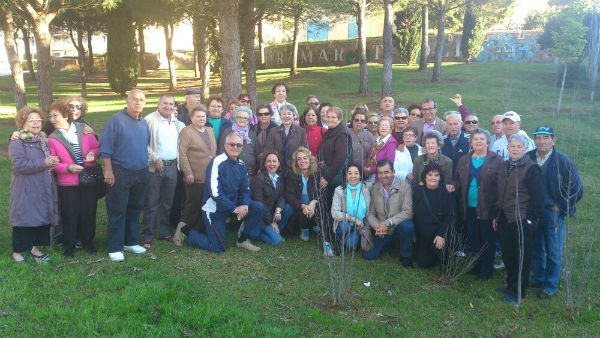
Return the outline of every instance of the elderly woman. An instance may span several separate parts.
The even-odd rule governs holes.
[[[238,158],[243,161],[246,166],[250,178],[254,177],[258,169],[257,163],[257,159],[259,152],[255,131],[249,128],[249,123],[253,115],[251,109],[244,106],[240,106],[235,109],[232,116],[234,122],[232,126],[224,130],[221,135],[222,135],[218,142],[217,152],[222,154],[225,150],[225,140],[227,136],[233,132],[241,136],[243,140],[243,148],[241,153]]]
[[[431,163],[435,163],[441,166],[443,173],[443,179],[442,184],[444,184],[450,192],[454,191],[452,184],[452,160],[441,153],[441,148],[443,144],[443,137],[441,133],[434,130],[425,134],[424,143],[422,150],[423,154],[415,158],[413,165],[413,177],[420,177],[421,174],[425,166]],[[413,189],[419,184],[423,182],[417,179],[413,179],[412,183]]]
[[[352,162],[363,164],[369,154],[370,149],[373,144],[375,138],[373,136],[369,131],[365,129],[368,109],[365,104],[357,104],[354,108],[352,113],[350,130],[348,132],[352,140]]]
[[[50,135],[48,140],[51,154],[59,157],[60,162],[55,168],[57,179],[62,231],[63,246],[64,248],[63,255],[68,258],[73,258],[77,239],[81,240],[84,247],[89,254],[97,254],[93,242],[95,235],[95,224],[97,204],[97,186],[82,186],[79,181],[79,175],[85,167],[97,167],[96,161],[99,156],[99,145],[94,135],[84,133],[84,124],[72,121],[72,116],[66,104],[59,102],[51,105],[48,113],[49,119],[55,128],[54,132]]]
[[[409,122],[408,120],[409,125],[415,120],[422,118],[421,107],[420,105],[412,104],[407,109],[409,112]]]
[[[375,139],[379,136],[378,130],[379,116],[377,113],[368,113],[367,116],[367,128],[372,134]]]
[[[285,100],[289,94],[289,89],[287,85],[282,82],[277,82],[272,88],[272,94],[274,99],[270,105],[273,112],[272,121],[274,121],[278,126],[282,124],[282,120],[280,115],[281,113],[281,108],[285,105],[290,104]]]
[[[281,125],[271,131],[268,136],[265,145],[265,151],[276,151],[282,158],[282,171],[285,176],[292,163],[292,155],[300,146],[307,146],[307,139],[305,130],[294,123],[294,118],[297,114],[296,107],[290,104],[284,104],[279,109],[281,120]]]
[[[208,107],[207,126],[211,127],[214,134],[214,138],[218,141],[224,142],[226,136],[227,135],[223,136],[224,129],[225,130],[232,126],[231,120],[222,117],[223,105],[222,99],[218,97],[212,97],[208,99]]]
[[[278,127],[271,119],[273,112],[269,104],[262,104],[257,107],[255,117],[256,115],[258,123],[250,127],[255,132],[257,139],[257,144],[259,153],[258,157],[261,162],[264,158],[264,152],[267,138],[269,134],[274,128]]]
[[[398,143],[392,133],[392,128],[394,123],[392,119],[388,117],[380,117],[378,124],[378,131],[379,137],[376,138],[375,142],[372,146],[365,164],[365,175],[372,175],[372,181],[377,182],[376,171],[376,163],[382,159],[386,159],[393,163],[395,159],[395,153]]]
[[[414,180],[413,171],[413,163],[415,158],[419,155],[421,148],[416,142],[417,129],[414,127],[406,127],[402,134],[403,140],[403,144],[398,146],[396,150],[394,164],[395,176],[400,179],[404,180],[410,184]]]
[[[498,188],[497,181],[498,175],[503,165],[503,160],[496,154],[488,150],[490,135],[488,131],[477,128],[472,131],[469,139],[470,145],[473,150],[459,159],[453,181],[455,189],[459,194],[459,203],[463,220],[466,225],[468,242],[473,253],[480,255],[472,271],[478,280],[486,280],[492,277],[496,237],[492,225],[492,220],[496,214],[496,204],[498,197]]]
[[[393,134],[399,144],[403,144],[403,139],[402,135],[404,130],[408,125],[409,113],[407,109],[403,108],[395,108],[394,111],[394,132]]]
[[[37,246],[46,246],[50,244],[50,226],[58,224],[57,191],[52,170],[59,162],[59,157],[51,155],[46,138],[42,131],[43,117],[42,113],[38,108],[30,107],[22,107],[16,115],[16,124],[19,130],[19,138],[9,142],[8,154],[13,166],[9,212],[10,222],[12,226],[12,242],[13,258],[16,263],[23,263],[28,262],[20,252],[29,251],[38,263],[44,263],[49,259],[49,255],[42,253]]]
[[[420,176],[420,181],[424,184],[416,186],[413,192],[413,220],[415,224],[416,242],[416,262],[419,267],[428,268],[434,266],[439,260],[440,255],[445,246],[445,241],[448,229],[451,227],[455,219],[455,201],[453,197],[442,184],[444,180],[444,171],[437,163],[431,163],[425,166]]]
[[[192,123],[181,131],[179,138],[179,165],[184,176],[186,198],[183,217],[177,228],[180,230],[183,226],[188,225],[197,231],[204,232],[204,226],[200,207],[203,200],[203,194],[206,177],[206,169],[211,159],[216,156],[217,144],[211,127],[207,126],[207,109],[205,105],[201,104],[191,108],[189,112],[189,116]],[[184,238],[181,231],[176,231],[173,240],[174,244],[178,246],[183,245]]]
[[[239,100],[241,105],[249,108],[252,109],[252,100],[249,94],[248,94],[243,93],[239,95],[237,99]],[[252,119],[251,124],[253,126],[257,124],[258,122],[257,116],[258,115],[254,114]]]
[[[308,147],[311,152],[313,156],[318,156],[319,148],[323,139],[323,135],[327,130],[321,126],[321,119],[316,108],[311,107],[307,107],[300,118],[300,126],[304,128],[306,131]]]
[[[283,230],[293,213],[292,207],[286,203],[285,198],[284,180],[279,174],[281,162],[279,155],[274,152],[267,153],[263,162],[261,170],[252,182],[252,200],[260,203],[264,206],[263,223],[258,239],[272,245],[278,245],[283,239],[280,233]]]
[[[350,250],[355,250],[359,247],[360,241],[360,236],[357,229],[365,226],[366,218],[370,201],[370,186],[367,182],[362,182],[362,169],[357,163],[352,163],[347,166],[345,173],[345,182],[335,189],[331,211],[334,222],[333,226],[336,237],[336,245],[341,252],[346,248]]]
[[[321,212],[322,205],[320,197],[321,195],[318,185],[320,178],[315,157],[311,155],[310,150],[304,147],[300,147],[293,153],[291,167],[286,176],[285,191],[286,201],[290,204],[294,211],[294,217],[301,230],[300,235],[300,239],[304,241],[309,241],[309,228],[317,225],[317,212]]]
[[[528,285],[532,247],[539,219],[541,215],[543,206],[542,193],[543,186],[541,168],[528,157],[524,156],[529,144],[529,138],[520,134],[514,134],[509,137],[508,150],[510,154],[510,159],[504,163],[503,167],[498,174],[498,211],[493,220],[493,229],[499,232],[502,249],[502,258],[506,268],[506,281],[507,287],[499,290],[505,294],[504,300],[514,302],[526,297],[526,289]]]

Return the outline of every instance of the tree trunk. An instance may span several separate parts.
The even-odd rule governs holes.
[[[566,62],[564,62],[564,67],[562,80],[561,85],[561,90],[560,90],[558,102],[556,112],[559,113],[561,108],[562,100],[564,89],[565,82],[567,71],[568,66]]]
[[[27,28],[22,28],[21,30],[23,35],[25,54],[27,61],[29,73],[31,80],[35,81],[37,80],[36,78],[33,61],[31,53],[30,42],[31,40]]]
[[[76,49],[78,53],[78,61],[80,72],[81,77],[80,81],[81,85],[81,97],[87,97],[87,86],[86,59],[85,50],[83,44],[83,28],[78,27],[76,32],[77,34],[77,42],[73,35],[73,30],[69,28],[69,35],[73,44]]]
[[[17,111],[26,105],[26,88],[24,82],[22,65],[19,59],[18,50],[15,39],[15,29],[12,12],[8,9],[4,9],[2,21],[4,21],[3,29],[4,33],[4,44],[8,60],[10,64],[13,86],[13,90],[15,105]],[[29,41],[25,41],[26,45]]]
[[[138,34],[138,41],[140,50],[139,53],[140,75],[145,76],[147,75],[147,72],[145,60],[145,52],[146,54],[145,47],[144,25],[138,23],[136,26]]]
[[[240,34],[241,44],[244,50],[244,67],[246,78],[246,92],[250,97],[252,101],[253,107],[255,107],[258,101],[257,90],[256,65],[256,57],[254,49],[255,31],[254,8],[254,0],[240,0],[240,12],[247,14],[240,17]]]
[[[385,12],[384,17],[383,44],[383,63],[382,86],[382,96],[392,96],[392,38],[393,16],[393,2],[390,0],[384,0],[384,8]]]
[[[202,18],[198,15],[195,15],[192,20],[193,44],[194,52],[193,56],[194,70],[194,78],[200,78],[200,74],[199,55],[198,41],[199,37],[198,36],[199,22]]]
[[[432,82],[440,82],[441,80],[443,49],[445,39],[444,34],[445,27],[444,26],[444,18],[446,13],[446,9],[440,6],[438,17],[438,25],[437,42],[435,52],[435,59],[433,71]]]
[[[164,23],[163,27],[165,38],[165,45],[166,43],[165,49],[170,79],[169,88],[170,91],[173,91],[177,89],[177,83],[176,66],[174,61],[174,57],[172,48],[172,44],[174,29],[173,24],[169,23]]]
[[[55,15],[38,16],[32,23],[36,42],[37,58],[38,91],[38,101],[39,107],[45,114],[53,99],[53,91],[51,69],[51,58],[50,49],[52,38],[49,29],[49,25]]]
[[[359,0],[358,7],[357,23],[358,29],[358,47],[359,65],[360,71],[359,90],[359,94],[367,94],[368,90],[368,69],[367,65],[366,42],[366,37],[364,29],[364,23],[366,7],[366,0]]]
[[[263,69],[264,65],[263,56],[263,32],[262,19],[259,19],[257,23],[258,39],[258,51],[259,49],[257,65],[258,63],[258,68]]]
[[[87,31],[87,35],[88,55],[88,61],[86,65],[88,74],[92,74],[94,71],[94,59],[92,41],[93,34],[93,30],[89,29]]]
[[[594,101],[595,90],[597,86],[599,68],[600,64],[600,13],[593,13],[591,20],[589,34],[589,46],[590,54],[588,68],[588,77],[590,81],[590,86],[591,90],[590,95],[590,102]]]
[[[429,50],[428,39],[428,23],[429,7],[429,3],[423,4],[422,14],[421,37],[421,47],[419,63],[419,71],[425,71],[427,68],[428,48]]]
[[[237,0],[221,0],[219,3],[219,27],[221,43],[221,60],[222,82],[222,96],[225,103],[240,95],[242,90],[241,79],[240,39],[238,17],[238,5]]]
[[[299,24],[300,16],[295,14],[294,18],[294,22],[293,43],[293,47],[291,64],[290,69],[290,76],[296,75],[297,73],[297,68],[298,46]]]
[[[198,30],[198,37],[199,61],[200,73],[202,96],[204,100],[208,99],[210,91],[210,77],[211,73],[210,62],[210,43],[209,39],[210,35],[209,24],[206,20],[200,20]]]

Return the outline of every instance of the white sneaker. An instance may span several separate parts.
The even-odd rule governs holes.
[[[254,245],[248,240],[250,239],[246,239],[244,242],[240,243],[236,241],[236,246],[254,252],[260,251],[261,249],[261,248]]]
[[[501,270],[505,269],[505,265],[503,261],[499,261],[501,262],[497,264],[494,264],[494,270]]]
[[[111,261],[116,262],[120,262],[124,261],[124,256],[123,252],[113,252],[108,254]]]
[[[124,250],[130,252],[138,254],[141,254],[146,253],[147,250],[143,247],[139,245],[135,245],[131,246],[124,246]]]

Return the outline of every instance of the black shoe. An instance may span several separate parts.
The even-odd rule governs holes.
[[[69,251],[65,251],[63,254],[63,258],[64,257],[68,259],[70,259],[74,258],[74,253]]]
[[[86,247],[85,250],[89,255],[96,255],[97,253],[96,249],[93,247]]]
[[[84,246],[83,247],[83,242],[78,240],[76,242],[76,248],[79,249],[83,248]]]
[[[411,258],[409,257],[402,257],[401,259],[401,263],[403,267],[409,268],[413,268],[413,263]]]

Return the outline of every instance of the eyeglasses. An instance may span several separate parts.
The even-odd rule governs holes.
[[[494,125],[501,125],[502,123],[502,121],[492,121],[491,124]]]
[[[26,122],[35,123],[40,123],[44,120],[40,119],[29,119],[27,120],[26,121]]]
[[[416,135],[411,133],[403,133],[403,137],[416,137]]]
[[[80,110],[81,110],[83,106],[81,105],[67,104],[67,106],[69,109],[73,109],[76,108]]]
[[[410,113],[410,116],[417,117],[419,117],[420,119],[421,115],[417,113]]]
[[[257,116],[268,116],[272,115],[268,112],[264,113],[257,113]]]
[[[225,143],[228,145],[233,148],[243,148],[243,144],[241,143]]]
[[[436,109],[435,107],[430,107],[432,108],[422,108],[421,111],[432,111]]]
[[[319,101],[315,101],[313,102],[309,102],[308,105],[317,106],[321,103]]]
[[[371,126],[377,125],[378,123],[378,121],[368,121],[367,124]]]
[[[239,101],[242,103],[249,103],[252,101],[249,99],[243,99]]]
[[[409,117],[405,116],[395,116],[394,119],[397,120],[405,120]]]
[[[463,123],[468,124],[477,124],[480,122],[476,120],[468,120],[470,121],[466,121]]]
[[[249,119],[248,117],[236,116],[235,119],[248,121]]]
[[[364,123],[367,121],[364,119],[354,119],[353,121],[357,123]]]

